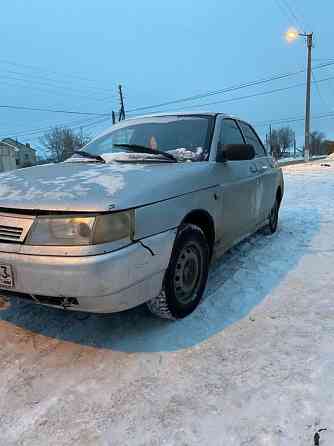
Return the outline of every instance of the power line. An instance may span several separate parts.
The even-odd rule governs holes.
[[[73,88],[71,83],[64,81],[59,81],[55,79],[48,77],[34,74],[24,73],[17,71],[10,70],[6,70],[4,74],[8,74],[18,76],[22,76],[32,78],[30,79],[23,79],[15,77],[11,78],[14,80],[21,80],[21,81],[25,80],[29,82],[34,82],[41,85],[49,85],[53,87],[57,87],[62,89],[80,93],[84,93],[88,90],[94,91],[94,93],[103,91],[103,93],[108,92],[110,95],[111,89],[102,89],[95,87],[89,86],[91,87],[84,87],[84,89]],[[116,93],[112,96],[116,97]],[[10,77],[6,77],[10,79]]]
[[[66,123],[60,123],[50,126],[43,128],[35,129],[30,131],[12,132],[8,132],[1,138],[9,137],[10,135],[16,137],[33,139],[37,139],[52,128],[55,127],[65,127],[69,128],[73,130],[83,128],[90,128],[100,124],[109,120],[109,116],[108,118],[104,118],[92,121],[91,120],[87,121],[76,121],[72,126],[70,122]]]
[[[163,106],[171,105],[184,102],[193,101],[215,95],[223,94],[253,86],[256,86],[297,75],[305,71],[304,69],[295,72],[287,73],[273,76],[237,85],[219,90],[211,91],[204,94],[197,95],[173,100],[162,103],[149,106],[139,107],[128,111],[131,112],[155,108],[159,108]],[[16,106],[12,105],[0,105],[0,108],[13,110],[32,111],[69,114],[91,116],[96,116],[107,117],[111,116],[111,113],[83,112],[60,109],[54,109],[39,107]],[[314,69],[318,69],[334,65],[334,62],[330,62],[314,67]]]
[[[289,22],[290,22],[291,18],[290,14],[288,12],[281,2],[279,1],[281,0],[274,0],[274,2],[280,10],[282,13],[282,14],[286,16]]]
[[[64,122],[54,122],[51,124],[36,128],[31,129],[17,130],[2,130],[1,133],[3,136],[4,134],[8,135],[12,134],[17,136],[35,134],[40,132],[44,132],[48,130],[53,127],[69,127],[77,125],[83,125],[86,123],[90,123],[92,122],[92,118],[88,119],[86,118],[85,120],[81,119],[72,120]]]
[[[313,61],[323,61],[330,62],[334,62],[334,58],[333,57],[331,58],[313,58]]]
[[[103,97],[97,97],[96,94],[83,94],[78,90],[64,86],[58,85],[54,85],[49,82],[38,80],[24,79],[19,77],[9,76],[2,74],[0,76],[2,84],[5,79],[7,82],[7,84],[11,85],[10,81],[16,85],[18,83],[22,83],[26,85],[29,84],[29,89],[33,89],[44,92],[55,94],[59,97],[59,91],[67,95],[71,94],[73,96],[91,100],[98,102],[105,102],[107,98]],[[115,95],[109,96],[115,98]]]
[[[21,106],[5,105],[0,105],[0,108],[6,109],[17,110],[34,111],[47,112],[56,113],[71,114],[78,115],[95,116],[99,116],[104,117],[111,116],[111,113],[102,113],[80,112],[76,111],[60,110],[50,109],[46,108],[32,107]]]
[[[59,75],[59,74],[66,77],[85,82],[95,83],[99,83],[99,81],[98,80],[85,77],[67,73],[67,74],[60,72],[61,71],[49,70],[47,69],[39,66],[31,65],[24,64],[8,60],[0,59],[0,63],[18,67],[22,67],[29,70],[38,71],[38,73],[45,72],[50,74],[51,73]],[[97,87],[96,86],[93,88],[97,88],[106,92],[108,92],[113,91],[109,88],[107,88]]]
[[[322,94],[319,86],[319,82],[317,80],[313,70],[312,71],[312,77],[314,81],[313,83],[314,83],[319,97],[320,99],[327,109],[331,109],[327,102],[324,98]]]
[[[304,121],[304,116],[295,116],[297,117],[292,117],[273,120],[261,121],[255,122],[254,124],[258,126],[266,126],[269,124],[275,124],[292,123],[302,121]],[[334,112],[330,113],[329,113],[317,115],[312,116],[312,120],[317,120],[321,119],[334,118]]]
[[[56,85],[46,84],[48,83],[38,81],[34,81],[27,79],[16,78],[11,76],[0,75],[0,83],[2,84],[6,83],[8,85],[18,87],[16,86],[22,87],[25,89],[29,86],[29,90],[34,90],[42,92],[45,96],[45,93],[56,95],[58,98],[62,92],[65,97],[70,95],[79,98],[93,100],[97,102],[100,101],[104,101],[104,98],[98,98],[92,95],[83,95],[72,90],[60,87]]]
[[[293,9],[287,0],[281,0],[282,2],[285,6],[289,12],[291,16],[291,17],[300,28],[303,31],[305,31],[305,28],[301,22],[299,18],[295,13]],[[301,25],[303,26],[300,26]]]
[[[290,24],[291,20],[301,31],[305,32],[305,27],[302,22],[297,15],[287,0],[274,0],[275,3],[281,11],[287,18]],[[303,20],[304,24],[306,23]]]
[[[242,89],[254,86],[262,85],[273,81],[280,80],[300,74],[306,71],[302,69],[297,71],[289,73],[274,75],[270,77],[236,85],[219,90],[211,91],[201,94],[186,97],[168,101],[161,103],[148,106],[141,106],[126,111],[129,113],[153,109],[185,102],[193,101],[216,95],[223,94]],[[328,62],[314,67],[314,69],[318,69],[334,65],[334,62]]]
[[[314,27],[310,25],[310,23],[305,14],[303,10],[301,10],[300,4],[298,9],[295,3],[295,10],[297,9],[299,12],[299,16],[301,17],[302,21],[305,26],[305,28],[312,29],[314,29]]]
[[[204,98],[211,96],[216,95],[227,93],[241,89],[264,84],[272,81],[279,80],[295,75],[302,73],[305,70],[300,70],[296,72],[273,76],[269,78],[265,78],[247,83],[240,84],[219,90],[211,91],[205,93],[173,100],[158,104],[153,104],[155,105],[137,107],[128,111],[128,113],[155,108],[159,108],[164,106],[171,105],[179,103],[192,101]]]
[[[61,117],[62,121],[60,123],[49,116],[46,118],[47,115],[45,113],[44,118],[37,118],[33,119],[33,125],[38,125],[43,128],[50,123],[49,127],[54,126],[58,126],[67,125],[72,123],[82,122],[82,117],[78,122],[78,118],[73,121],[73,119],[64,123],[63,118],[65,117]],[[7,133],[17,133],[17,130],[12,131],[13,126],[11,126],[12,120],[9,122],[7,121],[5,126],[0,127],[0,134]],[[26,124],[26,120],[19,122],[15,121],[16,127],[21,127]],[[100,114],[105,117],[106,119],[110,119],[111,114],[107,111]],[[88,121],[90,122],[92,118],[86,118],[84,122]],[[29,120],[36,115],[32,114],[29,116]],[[31,129],[26,129],[25,132],[30,130]],[[38,124],[34,123],[38,120]],[[25,112],[25,110],[22,111]],[[32,129],[35,130],[37,129]]]
[[[242,84],[220,90],[208,92],[204,95],[199,95],[191,97],[170,101],[164,104],[172,104],[190,100],[194,100],[194,97],[199,98],[207,97],[212,95],[221,94],[252,86],[270,82],[274,80],[290,77],[305,70],[299,70],[298,72],[282,74],[263,79]],[[76,115],[87,116],[93,116],[105,118],[105,120],[110,119],[111,113],[101,113],[83,112],[60,109],[54,109],[39,107],[31,107],[7,105],[0,105],[0,108],[13,110],[34,111],[56,113]],[[205,104],[200,104],[201,106],[206,105],[212,105],[216,103],[232,102],[234,101],[248,99],[248,98],[270,94],[298,87],[305,84],[295,84],[295,85],[249,95],[220,101],[212,102]],[[314,67],[317,69],[333,65],[334,61],[330,63],[324,64]],[[328,78],[326,79],[322,79],[318,82],[324,82],[333,78]],[[164,105],[159,103],[158,105],[149,107],[151,108]],[[39,131],[42,129],[35,129]],[[192,108],[195,105],[191,105]],[[139,107],[142,109],[145,107]]]
[[[197,104],[196,103],[196,107],[200,107],[225,103],[235,102],[238,101],[272,94],[292,89],[304,86],[307,84],[304,82],[284,87],[261,92],[248,95],[235,97],[218,101],[203,103]],[[327,82],[331,80],[334,80],[334,76],[327,78],[312,82],[312,83],[316,84],[318,83]],[[190,106],[185,106],[177,108],[173,108],[173,111],[188,109],[194,108],[195,105],[188,105]]]

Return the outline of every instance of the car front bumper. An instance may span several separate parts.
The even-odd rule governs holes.
[[[139,305],[158,295],[161,289],[163,277],[168,265],[176,233],[172,231],[167,231],[113,252],[96,255],[71,257],[59,256],[35,255],[7,252],[0,252],[0,263],[11,265],[14,277],[14,287],[10,289],[0,289],[0,294],[28,298],[42,304],[74,310],[98,313],[109,313],[122,311]]]

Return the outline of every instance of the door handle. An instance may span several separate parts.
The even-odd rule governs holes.
[[[249,169],[251,173],[257,173],[258,171],[257,167],[255,165],[251,165]]]

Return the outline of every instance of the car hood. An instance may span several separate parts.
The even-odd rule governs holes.
[[[127,209],[163,200],[210,186],[214,179],[209,173],[211,163],[207,162],[163,163],[114,163],[100,164],[83,162],[69,163],[50,164],[12,171],[0,175],[0,208],[28,210],[90,212],[104,212],[110,210]]]

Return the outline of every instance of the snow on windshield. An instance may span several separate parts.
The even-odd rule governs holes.
[[[146,155],[137,153],[135,157],[129,155],[131,148],[138,150],[139,146],[152,150],[152,155],[147,154],[156,158],[159,154],[154,154],[154,150],[166,152],[169,152],[181,161],[198,161],[206,159],[209,152],[211,123],[209,116],[199,116],[179,116],[147,118],[134,121],[129,121],[128,125],[120,127],[116,127],[110,132],[93,141],[85,146],[84,150],[94,155],[99,155],[108,161],[117,160],[121,157],[123,161],[141,159],[149,159]],[[117,157],[111,156],[117,153]]]
[[[133,161],[156,161],[157,159],[168,162],[162,155],[156,154],[152,150],[152,154],[144,153],[119,152],[113,153],[104,153],[100,156],[108,163],[116,161],[122,162]],[[172,154],[178,161],[196,161],[201,159],[203,152],[203,147],[199,147],[194,151],[184,148],[180,148],[171,150],[165,152]]]

